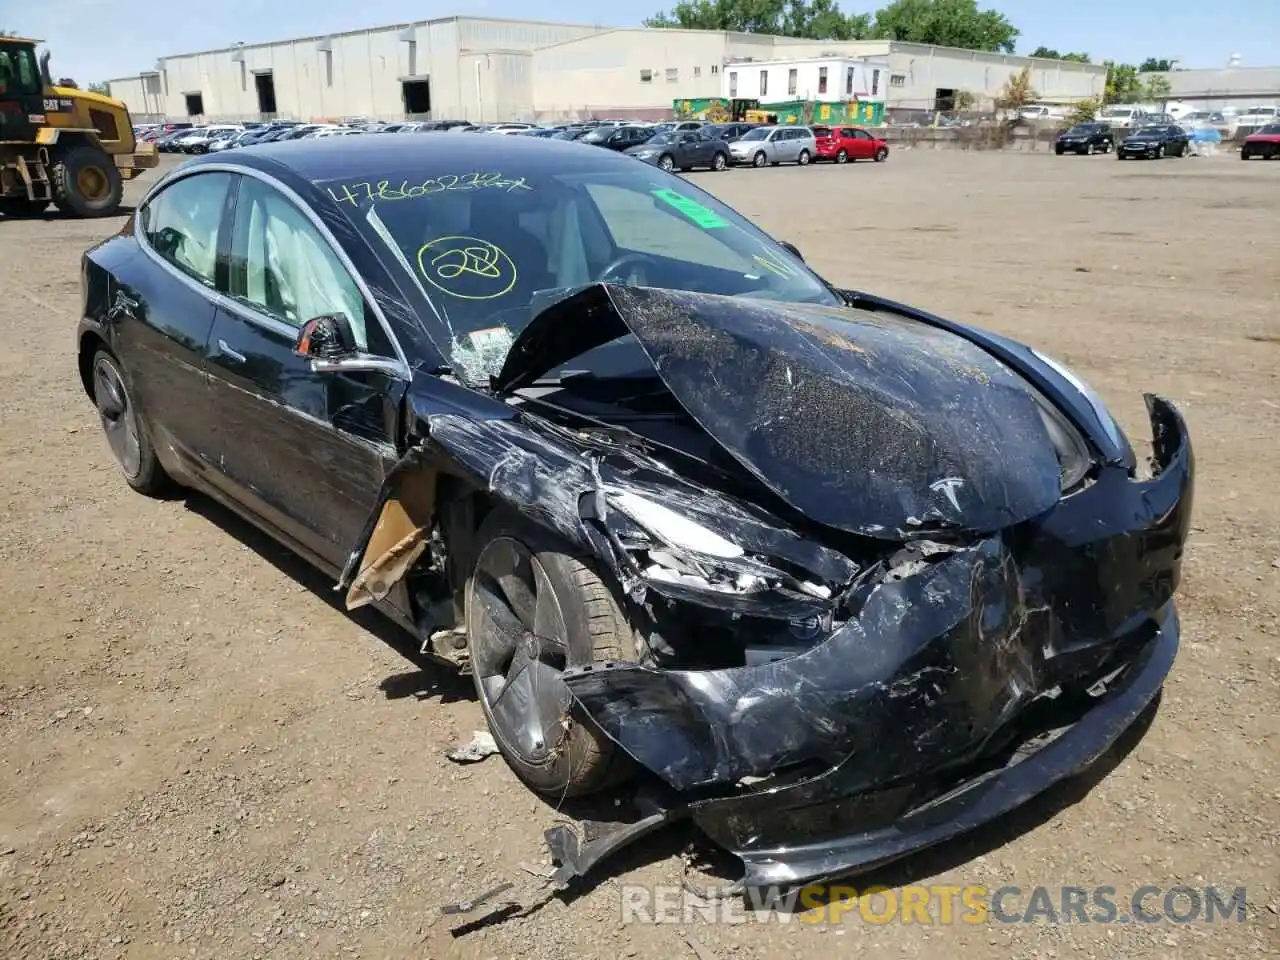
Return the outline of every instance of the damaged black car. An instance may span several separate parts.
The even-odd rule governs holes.
[[[798,254],[684,179],[607,151],[511,137],[476,147],[464,138],[351,138],[283,143],[189,162],[156,185],[118,235],[85,253],[78,370],[126,481],[144,494],[184,485],[218,499],[333,576],[349,607],[374,604],[419,639],[424,653],[471,673],[489,730],[511,768],[533,789],[555,798],[617,788],[624,781],[647,799],[643,817],[614,831],[549,836],[565,877],[584,872],[619,845],[673,820],[690,820],[743,863],[746,884],[792,883],[847,874],[935,843],[995,818],[1095,761],[1155,698],[1175,658],[1180,633],[1174,601],[1193,500],[1193,456],[1184,420],[1168,401],[1148,395],[1150,437],[1137,452],[1095,393],[1068,369],[1031,348],[953,320],[825,281]]]

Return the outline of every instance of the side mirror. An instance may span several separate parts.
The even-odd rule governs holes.
[[[795,245],[788,241],[778,241],[778,244],[803,262],[804,258],[799,249]]]
[[[348,320],[342,315],[321,315],[306,321],[301,328],[296,341],[295,352],[314,361],[336,361],[355,354],[357,349],[355,338]]]

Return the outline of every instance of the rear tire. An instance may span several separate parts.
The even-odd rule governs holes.
[[[885,162],[889,156],[889,152],[887,148],[881,147],[876,152],[874,156],[874,162]]]
[[[114,458],[126,481],[134,490],[147,496],[160,497],[169,492],[174,484],[157,458],[145,424],[130,395],[121,366],[114,356],[107,349],[99,349],[94,354],[91,368],[94,399],[103,429]]]
[[[674,161],[672,157],[664,154],[659,159],[658,166],[665,171],[670,172],[674,171]]]
[[[717,152],[713,158],[711,169],[716,172],[722,172],[728,167],[728,156],[722,152]]]
[[[846,164],[848,161],[848,152],[844,149],[840,149],[836,156],[836,164]]]
[[[803,166],[808,165],[810,161],[810,154],[807,149],[801,151],[797,159],[798,165]]]
[[[73,147],[55,161],[52,171],[54,202],[63,213],[83,218],[89,218],[113,215],[118,212],[123,192],[123,182],[112,158],[99,148],[85,145]]]

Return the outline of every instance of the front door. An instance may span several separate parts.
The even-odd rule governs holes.
[[[46,109],[43,86],[33,49],[30,44],[11,44],[0,40],[0,140],[30,142],[34,141],[36,129],[45,125]],[[55,101],[53,111],[58,107]]]
[[[228,493],[309,554],[335,568],[343,566],[377,500],[380,485],[397,458],[396,435],[405,382],[377,373],[319,373],[294,349],[299,328],[307,320],[320,315],[345,315],[362,351],[392,357],[391,343],[341,260],[315,225],[290,199],[265,182],[246,175],[241,179],[230,248],[229,291],[217,311],[209,341],[213,411],[218,427],[219,480]]]

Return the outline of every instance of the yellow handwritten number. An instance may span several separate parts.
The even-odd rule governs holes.
[[[467,300],[488,300],[502,296],[514,288],[518,275],[515,263],[506,252],[494,244],[478,238],[462,236],[447,236],[434,239],[420,248],[417,259],[420,273],[432,286],[451,296]]]

